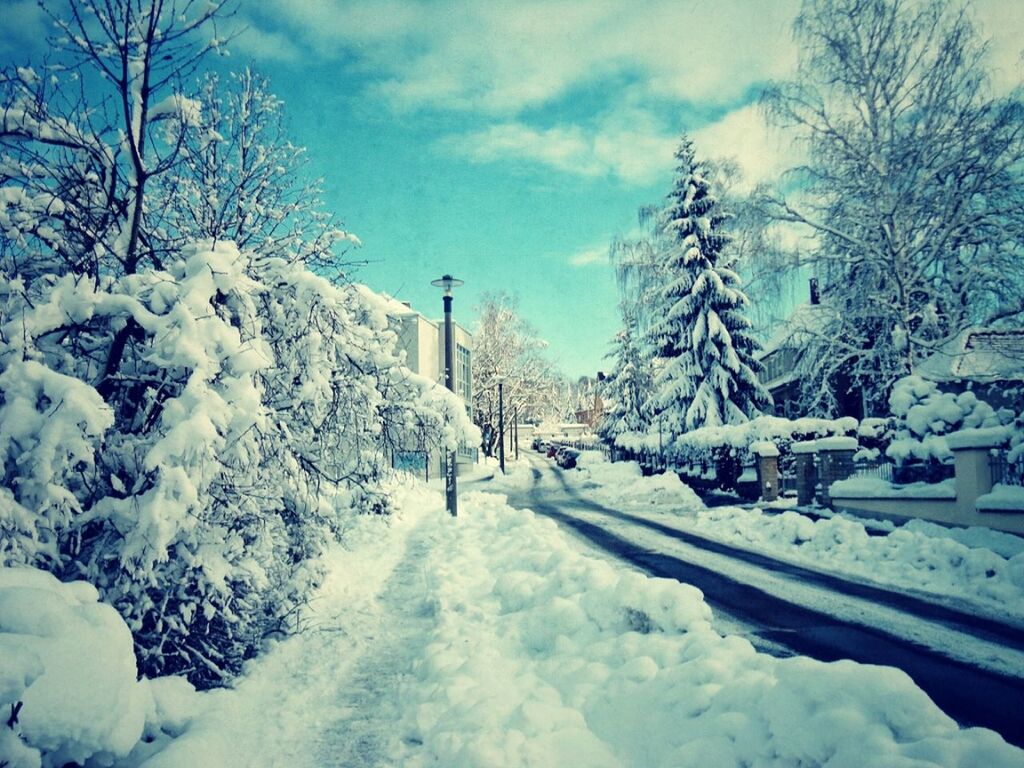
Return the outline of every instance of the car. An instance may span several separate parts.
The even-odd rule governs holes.
[[[580,452],[572,448],[564,447],[559,453],[556,458],[556,462],[562,469],[571,469],[577,467],[577,462]]]
[[[545,446],[544,442],[541,438],[537,437],[533,439],[531,446],[533,451],[541,451]]]
[[[559,450],[559,446],[553,444],[548,447],[546,454],[546,458],[554,458]]]

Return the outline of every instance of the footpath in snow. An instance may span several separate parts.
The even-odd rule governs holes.
[[[433,766],[486,768],[508,766],[833,766],[1020,766],[1024,755],[987,729],[958,729],[902,671],[847,662],[826,664],[801,657],[781,659],[759,653],[743,638],[722,636],[713,629],[711,612],[697,589],[673,581],[652,578],[587,555],[550,520],[508,506],[500,493],[463,492],[457,520],[445,515],[439,495],[418,485],[400,490],[401,514],[393,520],[363,518],[353,529],[347,548],[333,552],[330,576],[306,614],[307,630],[280,642],[252,665],[235,689],[198,695],[182,690],[145,716],[154,739],[117,764],[125,768],[194,768],[207,765],[276,766]]]

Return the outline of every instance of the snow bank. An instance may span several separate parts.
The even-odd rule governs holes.
[[[949,479],[936,483],[917,482],[906,484],[894,484],[882,478],[867,476],[856,476],[835,482],[830,485],[829,491],[831,498],[877,498],[896,499],[903,498],[926,499],[941,499],[952,500],[956,498],[955,480]]]
[[[658,475],[644,476],[640,467],[636,462],[610,462],[600,451],[582,451],[577,461],[577,471],[564,474],[568,483],[575,485],[593,484],[597,486],[592,495],[601,502],[613,506],[629,505],[639,499],[644,504],[667,504],[676,508],[695,509],[704,507],[703,503],[694,491],[679,479],[678,475],[670,471]]]
[[[112,607],[99,602],[97,590],[86,582],[62,583],[47,572],[29,568],[0,568],[0,708],[6,717],[17,702],[22,702],[14,729],[0,728],[0,764],[7,759],[14,766],[59,766],[91,760],[100,765],[129,754],[146,732],[152,739],[165,722],[170,728],[184,717],[181,698],[195,692],[186,681],[171,679],[138,682],[132,637],[124,621]]]
[[[959,730],[902,671],[844,661],[828,664],[801,657],[781,659],[757,653],[745,639],[719,636],[709,625],[711,614],[698,589],[672,581],[647,577],[583,555],[552,522],[508,507],[498,495],[475,493],[463,497],[463,516],[449,522],[427,557],[424,572],[425,601],[434,607],[437,622],[424,656],[403,692],[402,740],[412,754],[403,756],[402,765],[488,766],[567,765],[605,766],[860,765],[1019,766],[1024,755],[987,729]]]
[[[990,492],[979,497],[974,504],[978,511],[1024,512],[1024,487],[1001,484],[996,484]]]

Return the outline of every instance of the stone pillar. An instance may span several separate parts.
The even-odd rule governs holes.
[[[946,438],[947,444],[954,454],[954,464],[957,508],[959,512],[974,512],[977,498],[991,491],[993,486],[991,467],[991,449],[1002,444],[1005,438],[1000,428],[962,430],[951,434]]]
[[[859,447],[856,438],[850,437],[833,437],[816,440],[817,445],[819,490],[818,502],[825,506],[831,506],[831,499],[829,493],[829,487],[834,482],[847,479],[853,475],[854,469],[853,457]]]
[[[795,458],[798,501],[798,505],[810,505],[814,500],[817,486],[816,455],[816,441],[805,441],[792,443],[791,450]]]
[[[759,441],[750,445],[750,450],[757,458],[757,472],[761,499],[766,502],[777,500],[779,493],[779,469],[778,464],[779,450],[772,441]]]

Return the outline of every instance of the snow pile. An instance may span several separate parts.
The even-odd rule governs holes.
[[[710,612],[697,589],[671,581],[651,578],[581,555],[552,522],[509,508],[499,496],[469,493],[463,500],[464,515],[448,523],[425,562],[423,608],[436,616],[436,629],[401,698],[407,708],[401,737],[412,755],[403,755],[402,765],[489,766],[565,765],[610,766],[805,765],[867,765],[1018,766],[1024,755],[986,729],[959,730],[902,671],[847,662],[827,664],[800,657],[781,659],[757,653],[745,639],[718,636],[709,625]]]
[[[999,483],[993,486],[990,492],[979,497],[975,503],[976,509],[980,511],[1019,512],[1024,511],[1024,487],[1003,484]]]
[[[132,637],[126,624],[112,607],[98,602],[98,591],[86,582],[62,583],[48,573],[31,568],[0,568],[0,707],[6,716],[21,702],[13,728],[0,727],[0,764],[15,766],[62,766],[68,763],[84,764],[89,759],[100,765],[128,754],[145,734],[154,739],[164,725],[171,730],[188,716],[187,706],[195,692],[183,679],[172,678],[138,682]]]
[[[679,519],[681,528],[705,534],[714,539],[817,568],[828,562],[828,570],[898,587],[950,596],[987,606],[1000,612],[1024,618],[1024,540],[1008,534],[998,535],[978,529],[958,531],[915,521],[884,536],[870,536],[862,522],[840,515],[817,521],[792,511],[773,514],[757,509],[722,507],[710,509]]]
[[[847,498],[884,498],[939,499],[954,500],[956,496],[955,480],[949,479],[934,483],[920,482],[901,484],[894,484],[880,477],[866,476],[856,476],[831,483],[829,490],[830,497],[838,499]]]
[[[688,509],[703,508],[703,504],[695,492],[679,479],[678,475],[670,471],[645,477],[637,462],[610,462],[600,451],[583,451],[578,458],[576,472],[565,473],[564,478],[571,484],[580,486],[595,484],[594,497],[603,503],[616,506],[629,505],[641,499],[644,505],[659,504]]]

